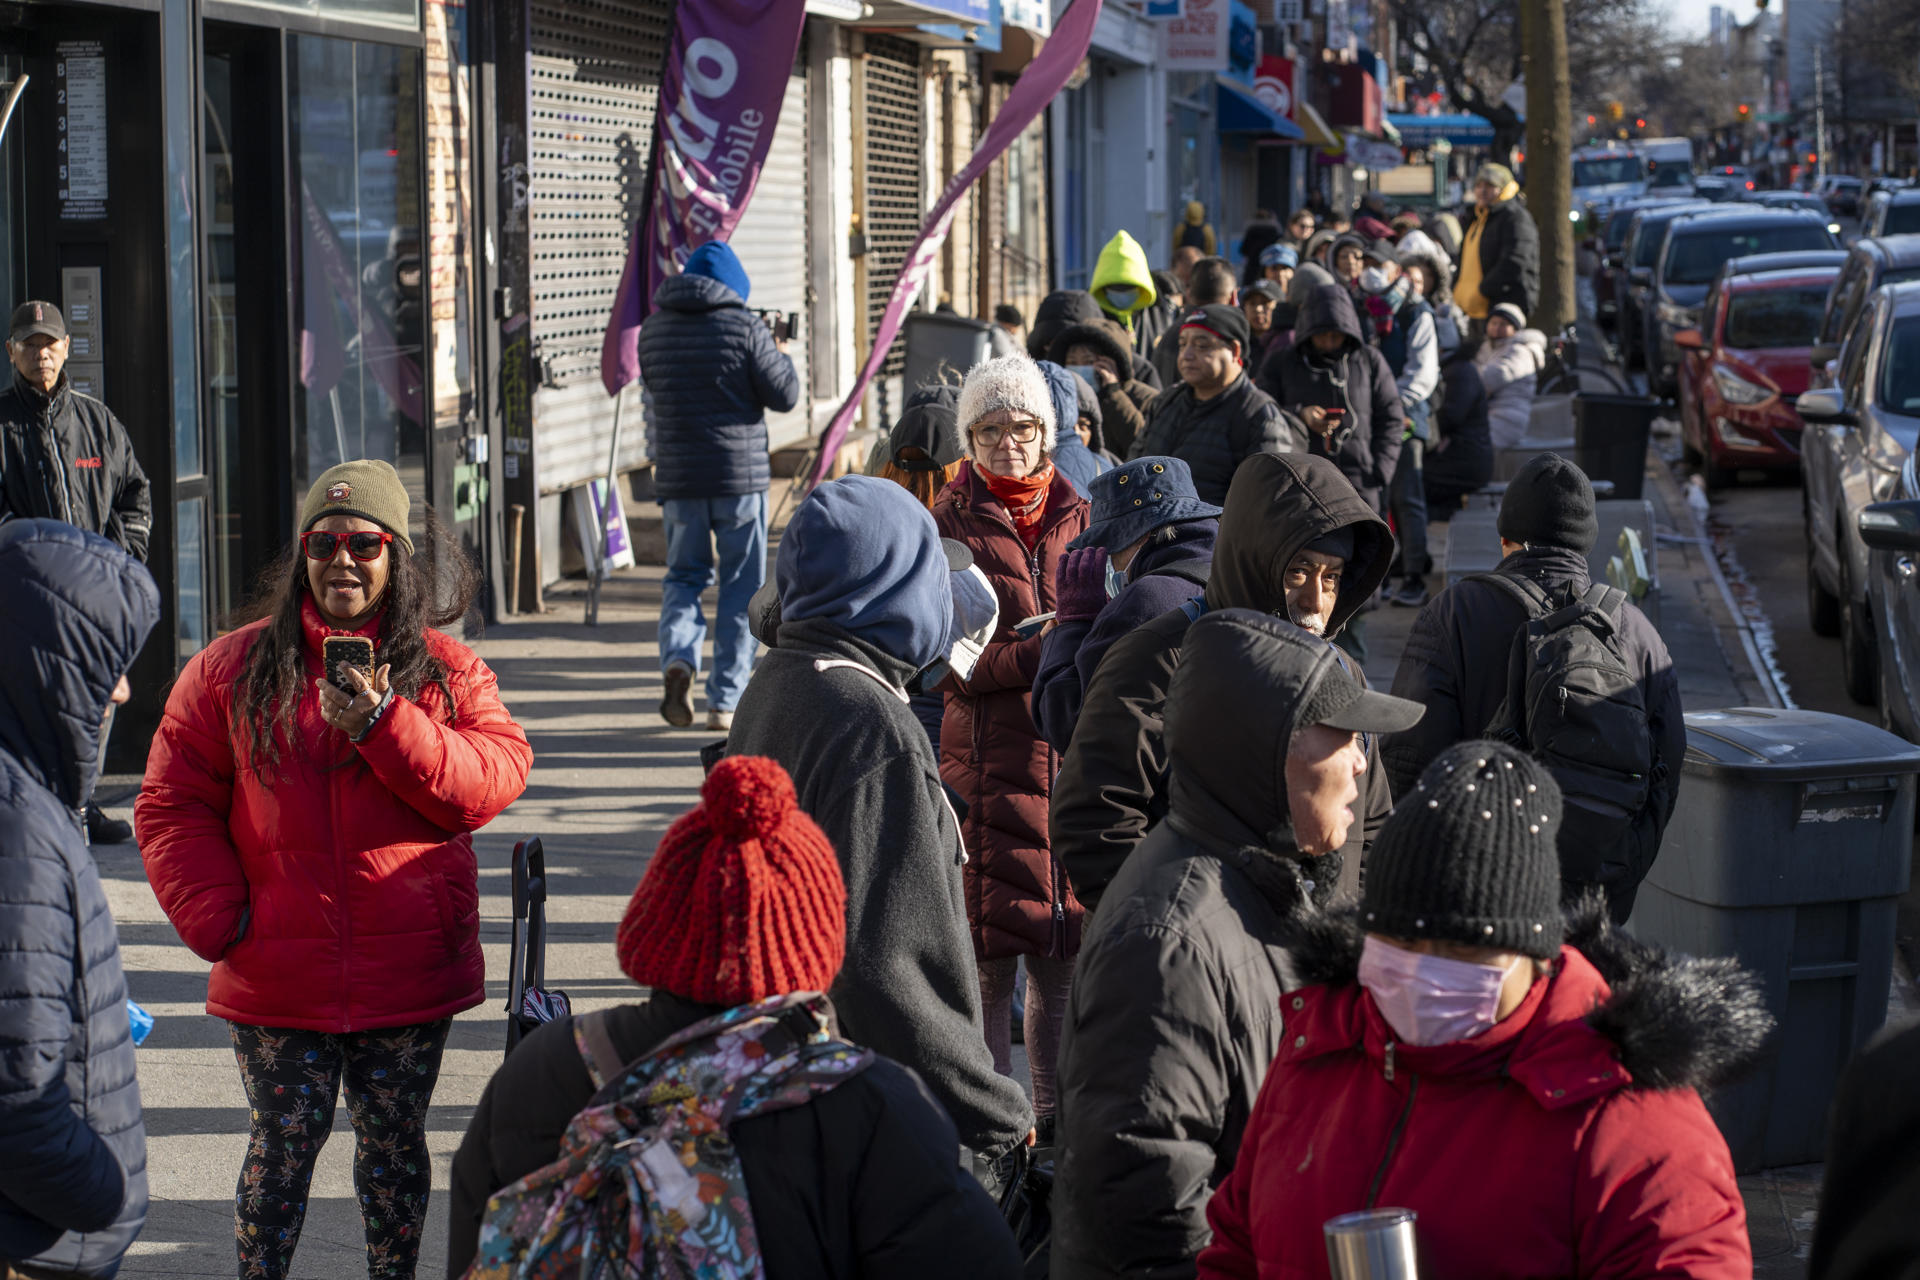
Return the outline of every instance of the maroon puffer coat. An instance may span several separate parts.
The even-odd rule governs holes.
[[[968,914],[977,956],[983,960],[1030,954],[1066,959],[1078,951],[1083,913],[1050,849],[1048,835],[1049,795],[1060,759],[1034,727],[1030,707],[1031,686],[1039,664],[1041,637],[1015,638],[1012,627],[1023,619],[1053,609],[1055,572],[1068,543],[1088,526],[1089,505],[1056,468],[1039,539],[1029,554],[1004,507],[964,462],[955,478],[937,497],[931,510],[942,535],[965,543],[995,590],[1000,606],[998,631],[966,682],[950,677],[941,732],[940,776],[969,806],[962,828],[969,859],[964,876]]]

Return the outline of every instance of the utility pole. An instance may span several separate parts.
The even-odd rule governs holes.
[[[1551,334],[1575,319],[1574,248],[1571,218],[1571,112],[1565,0],[1522,0],[1522,34],[1525,63],[1528,209],[1537,225],[1540,242],[1540,297],[1529,324]]]
[[[1824,179],[1827,175],[1827,142],[1825,112],[1824,73],[1824,42],[1816,42],[1814,75],[1815,95],[1816,157],[1816,179]]]

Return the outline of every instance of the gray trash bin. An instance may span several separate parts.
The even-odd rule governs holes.
[[[913,389],[939,376],[944,364],[956,379],[989,356],[991,347],[990,325],[965,316],[913,311],[904,321],[903,395],[911,395]]]
[[[1755,707],[1686,714],[1688,745],[1677,806],[1654,865],[1639,891],[1628,929],[1640,939],[1693,955],[1731,955],[1759,974],[1780,1028],[1761,1066],[1707,1100],[1741,1172],[1823,1160],[1827,1111],[1845,1062],[1885,1021],[1894,953],[1896,906],[1909,884],[1920,748],[1864,722],[1824,713]]]

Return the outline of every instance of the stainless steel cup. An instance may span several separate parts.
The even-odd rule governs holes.
[[[1340,1215],[1328,1220],[1323,1227],[1333,1280],[1418,1280],[1414,1212],[1405,1209],[1385,1208]]]

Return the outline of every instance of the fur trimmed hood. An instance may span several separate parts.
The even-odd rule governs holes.
[[[1585,1023],[1612,1043],[1637,1088],[1661,1090],[1683,1088],[1706,1091],[1738,1075],[1756,1061],[1775,1027],[1757,976],[1730,957],[1695,957],[1673,954],[1617,931],[1609,920],[1603,900],[1596,893],[1567,910],[1564,942],[1584,956],[1607,983],[1610,994],[1586,1016]],[[1292,955],[1305,983],[1333,987],[1355,985],[1364,935],[1355,907],[1303,919]]]

